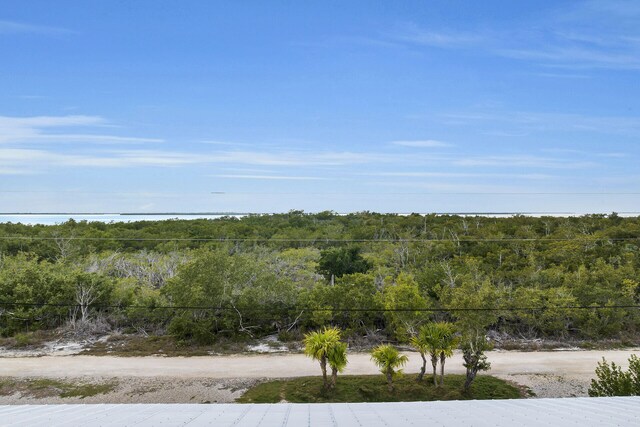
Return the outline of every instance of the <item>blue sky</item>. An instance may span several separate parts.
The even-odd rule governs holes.
[[[280,1],[16,1],[3,1],[0,18],[0,212],[125,212],[208,211],[279,212],[291,209],[348,211],[419,212],[635,212],[640,198],[638,161],[640,130],[640,1],[484,1],[398,2],[344,1],[302,2]]]

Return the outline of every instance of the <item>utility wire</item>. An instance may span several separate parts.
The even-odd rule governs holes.
[[[304,243],[389,243],[442,242],[465,243],[490,242],[563,242],[574,241],[597,242],[603,241],[612,242],[633,241],[640,240],[640,236],[615,238],[611,237],[594,237],[587,235],[577,237],[563,238],[548,238],[544,237],[528,238],[508,238],[500,239],[496,238],[468,239],[463,238],[457,239],[417,239],[413,238],[407,239],[336,239],[319,237],[302,239],[284,238],[222,238],[173,237],[157,238],[129,237],[100,237],[66,236],[0,236],[0,240],[36,240],[49,241],[66,240],[89,241],[137,241],[141,242],[168,241],[220,242],[288,242],[293,243],[297,242]]]
[[[215,307],[209,306],[154,306],[132,305],[95,305],[91,304],[87,306],[96,309],[136,309],[159,310],[190,310],[213,311],[236,311],[240,310],[244,312],[277,312],[288,311],[325,312],[329,311],[346,312],[484,312],[507,311],[523,311],[568,310],[618,309],[639,309],[640,305],[579,305],[524,307],[468,307],[464,308],[458,307],[426,308],[419,307],[407,308],[375,308],[367,307],[351,308],[329,307],[325,308],[309,307],[291,307],[278,309],[234,307],[230,306]],[[58,303],[33,303],[11,302],[0,302],[0,307],[48,307],[71,308],[80,308],[82,304]]]
[[[386,195],[640,195],[640,192],[594,191],[590,192],[562,191],[555,192],[549,191],[514,192],[506,191],[480,192],[456,192],[434,191],[392,192],[365,192],[359,191],[351,192],[311,191],[313,192],[249,191],[210,191],[188,192],[129,191],[107,191],[85,190],[0,190],[0,193],[18,194],[22,193],[35,194],[45,193],[46,194],[102,194],[125,195],[134,195],[152,197],[168,195],[174,195],[178,196],[187,195],[202,195],[206,194],[221,195],[305,195],[309,194],[318,195],[337,195],[341,196],[358,195],[369,195],[373,196]]]

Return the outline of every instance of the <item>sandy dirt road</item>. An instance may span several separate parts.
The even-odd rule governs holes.
[[[0,376],[23,377],[50,377],[63,378],[93,376],[98,377],[164,377],[225,379],[230,378],[278,378],[317,375],[318,364],[301,354],[261,354],[253,355],[187,357],[121,357],[99,356],[55,356],[16,358],[0,358]],[[559,375],[592,375],[599,361],[603,358],[625,366],[630,355],[640,350],[609,350],[605,351],[504,352],[487,352],[492,375],[517,375],[536,374]],[[349,363],[343,375],[358,374],[377,374],[377,369],[366,353],[349,354]],[[456,353],[446,364],[447,373],[464,373],[461,353]],[[406,353],[410,360],[404,372],[417,372],[422,361],[417,353]]]
[[[119,385],[112,393],[88,398],[78,402],[91,403],[150,402],[163,403],[182,403],[198,401],[207,402],[233,402],[247,387],[262,379],[320,375],[317,363],[300,354],[261,354],[253,355],[192,357],[131,357],[83,356],[5,357],[0,359],[0,377],[27,378],[41,377],[61,379],[97,380],[116,379]],[[598,363],[603,357],[626,368],[630,354],[640,354],[640,349],[633,350],[522,352],[494,351],[487,354],[492,366],[490,374],[529,387],[539,397],[557,397],[586,396],[591,378]],[[366,353],[349,354],[349,364],[343,375],[379,373]],[[0,403],[72,403],[69,399],[51,398],[37,401],[17,395],[0,397]],[[446,363],[446,372],[451,373],[464,373],[461,354],[457,353]],[[421,364],[420,355],[408,352],[409,360],[405,373],[417,372]]]

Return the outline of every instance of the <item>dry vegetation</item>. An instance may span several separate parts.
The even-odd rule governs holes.
[[[18,394],[22,397],[41,399],[51,397],[69,398],[74,397],[82,399],[84,398],[108,393],[114,390],[117,385],[115,381],[95,383],[96,382],[73,382],[65,380],[43,378],[37,379],[17,379],[9,378],[7,379],[0,379],[0,396],[9,396]]]

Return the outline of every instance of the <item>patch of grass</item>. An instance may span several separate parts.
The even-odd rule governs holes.
[[[124,335],[115,335],[103,342],[96,342],[90,347],[82,351],[81,355],[89,355],[100,356],[105,355],[129,357],[156,355],[173,356],[205,356],[213,353],[226,354],[240,353],[244,350],[246,342],[221,338],[217,342],[212,345],[199,345],[177,340],[172,336],[168,335],[143,337],[138,335]]]
[[[23,348],[29,346],[32,342],[32,340],[29,334],[19,333],[14,336],[15,342],[15,347],[19,348]]]
[[[5,379],[0,382],[0,395],[5,396],[19,393],[23,396],[36,398],[57,397],[65,398],[74,397],[83,398],[108,393],[114,390],[117,385],[115,382],[101,383],[77,383],[53,379],[40,378],[42,379]]]
[[[7,379],[0,379],[0,396],[5,396],[13,394],[13,391],[11,391],[14,387],[15,386],[15,382],[11,380]]]
[[[97,395],[101,394],[105,394],[113,391],[116,385],[115,383],[105,383],[101,384],[89,384],[75,385],[67,390],[60,394],[60,397],[66,398],[67,397],[78,397],[83,398]]]
[[[58,337],[58,335],[55,331],[39,330],[38,331],[22,333],[18,333],[10,337],[4,337],[0,338],[0,347],[3,347],[7,349],[21,349],[32,348],[42,346],[45,342],[50,341]]]
[[[412,401],[457,400],[482,399],[513,399],[526,397],[524,391],[506,381],[490,376],[478,376],[474,382],[469,393],[464,393],[463,386],[465,379],[465,375],[446,375],[444,385],[436,389],[429,377],[421,382],[417,382],[414,375],[406,375],[394,381],[395,389],[392,393],[388,391],[386,382],[382,374],[372,376],[339,376],[335,390],[323,391],[321,377],[307,377],[284,380],[269,381],[259,384],[248,390],[237,401],[241,403],[276,403],[284,400],[295,403],[346,402],[389,402]]]
[[[205,355],[209,353],[201,348],[191,348],[175,341],[172,336],[153,336],[145,337],[134,335],[115,335],[102,342],[95,343],[81,353],[84,355],[105,355],[128,356],[132,357],[137,356],[160,355],[174,356],[195,355]]]

